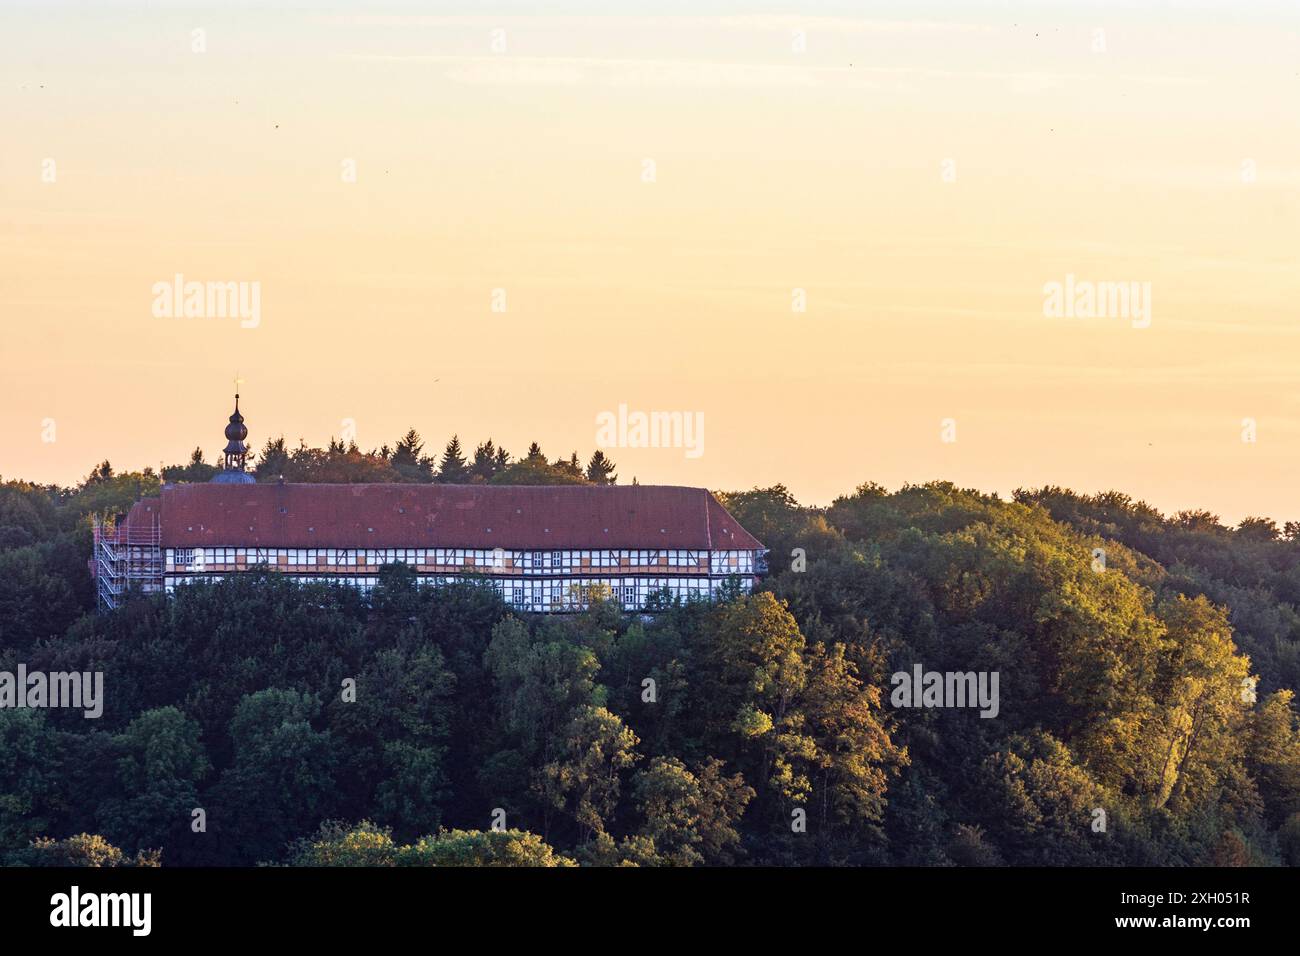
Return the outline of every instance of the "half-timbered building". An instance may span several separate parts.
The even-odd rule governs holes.
[[[178,585],[264,568],[304,581],[337,582],[369,592],[385,564],[406,564],[421,583],[434,585],[469,578],[494,587],[510,606],[530,612],[580,611],[596,596],[616,599],[628,610],[643,610],[659,596],[708,600],[730,584],[748,592],[764,569],[764,549],[706,489],[671,486],[521,486],[422,484],[347,484],[257,483],[244,467],[246,430],[237,406],[227,430],[226,467],[208,484],[164,484],[159,497],[140,500],[120,522],[96,525],[94,566],[101,606],[112,608],[128,586],[171,593]]]

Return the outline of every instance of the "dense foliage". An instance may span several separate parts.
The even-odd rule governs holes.
[[[407,568],[388,566],[369,603],[347,588],[298,584],[264,570],[178,590],[172,601],[139,597],[111,615],[91,615],[86,514],[121,509],[156,482],[151,475],[115,475],[105,464],[77,489],[0,485],[0,670],[103,671],[106,703],[98,721],[69,710],[0,710],[0,852],[10,864],[152,865],[202,864],[409,865],[1051,864],[1055,865],[1300,864],[1300,737],[1291,693],[1300,677],[1300,531],[1253,518],[1230,530],[1209,514],[1164,516],[1119,495],[1088,497],[1055,488],[1019,493],[1010,502],[940,483],[885,491],[868,484],[824,509],[801,508],[782,487],[722,496],[730,511],[771,549],[771,573],[759,593],[636,616],[602,601],[580,616],[518,616],[478,582],[419,589]],[[905,709],[891,703],[891,674],[925,670],[998,673],[1001,705],[989,720],[970,708]],[[512,468],[554,469],[539,453],[477,480],[508,480]],[[455,454],[437,470],[456,472]]]

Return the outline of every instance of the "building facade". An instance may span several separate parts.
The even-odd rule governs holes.
[[[433,585],[471,578],[495,588],[510,606],[526,612],[580,611],[596,597],[617,599],[626,610],[645,610],[657,595],[686,599],[710,599],[728,585],[750,591],[765,568],[765,550],[706,489],[670,486],[498,486],[494,485],[257,483],[244,469],[244,422],[237,409],[227,430],[226,468],[208,484],[166,484],[157,498],[142,499],[121,521],[96,524],[94,569],[101,608],[115,608],[129,587],[170,594],[178,585],[264,568],[304,581],[336,582],[368,592],[376,584],[381,566],[396,563],[411,567],[420,583]]]

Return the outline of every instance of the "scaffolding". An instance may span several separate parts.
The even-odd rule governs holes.
[[[103,613],[119,607],[130,590],[136,589],[145,594],[162,592],[164,588],[160,522],[157,511],[147,513],[147,518],[133,510],[132,515],[121,519],[115,517],[95,518],[93,526],[93,552],[91,571],[96,583],[97,607]]]

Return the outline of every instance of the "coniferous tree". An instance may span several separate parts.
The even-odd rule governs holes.
[[[197,447],[193,450],[189,462],[184,466],[173,466],[163,467],[162,476],[164,480],[174,482],[186,482],[199,483],[209,481],[217,471],[217,467],[206,462],[201,448]]]
[[[273,439],[268,438],[264,447],[258,457],[258,461],[253,472],[258,481],[274,481],[285,475],[290,463],[290,457],[283,435]]]
[[[571,477],[575,478],[582,479],[584,476],[576,451],[575,450],[567,460],[559,459],[551,466],[557,471]]]
[[[490,480],[497,471],[497,459],[498,453],[490,437],[487,441],[477,446],[474,453],[473,461],[470,467],[470,476],[476,481],[486,482]]]
[[[439,468],[438,479],[439,483],[457,484],[467,482],[470,472],[468,467],[457,436],[454,435],[445,448]]]
[[[423,454],[423,440],[415,429],[411,428],[396,445],[391,458],[391,465],[403,481],[426,482],[432,481],[432,463]]]
[[[597,449],[590,458],[585,472],[587,480],[594,484],[601,485],[611,485],[617,483],[616,464],[606,456],[601,450]]]

